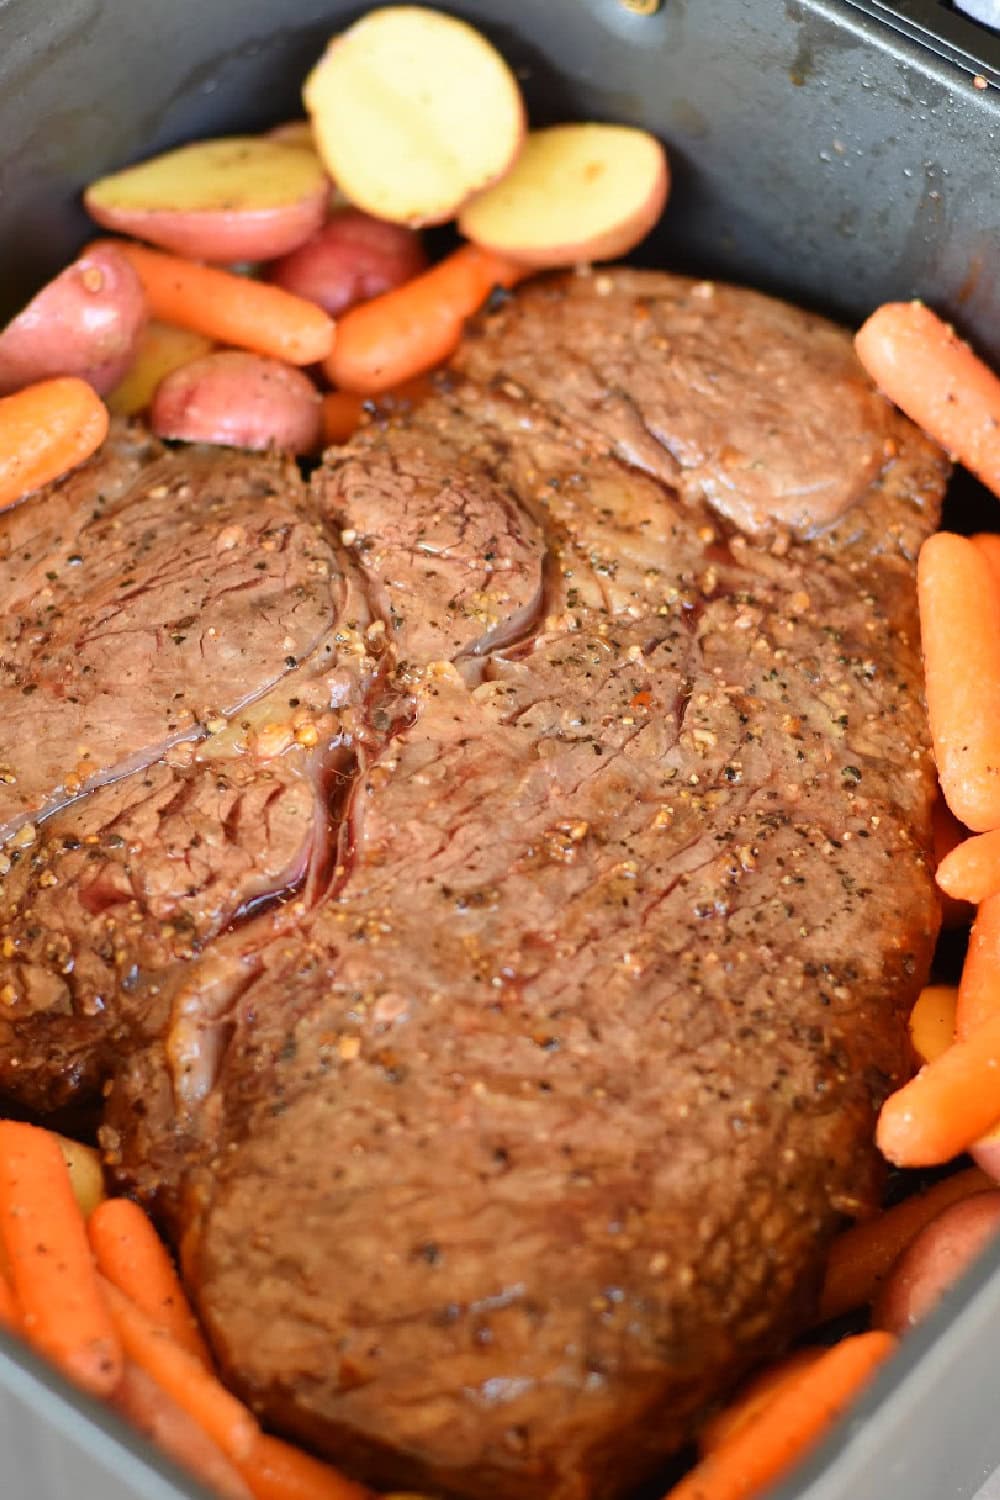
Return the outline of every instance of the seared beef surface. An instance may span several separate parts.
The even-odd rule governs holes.
[[[613,272],[541,283],[480,323],[435,395],[408,417],[374,424],[303,483],[272,458],[160,450],[128,434],[73,478],[4,519],[3,799],[8,828],[0,989],[0,1086],[36,1108],[106,1089],[104,1144],[112,1167],[163,1214],[225,1372],[267,1420],[376,1484],[475,1497],[619,1495],[688,1437],[700,1412],[808,1318],[826,1245],[843,1215],[866,1209],[878,1188],[871,1127],[881,1099],[909,1068],[904,1016],[926,974],[939,916],[927,859],[932,781],[922,711],[912,571],[919,542],[935,524],[947,467],[937,452],[868,388],[842,331],[757,295],[650,273]]]

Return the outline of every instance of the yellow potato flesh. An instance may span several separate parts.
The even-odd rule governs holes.
[[[106,1196],[103,1169],[98,1151],[65,1136],[56,1136],[68,1169],[75,1197],[84,1217],[88,1217]]]
[[[534,264],[560,264],[624,254],[647,233],[662,211],[669,182],[665,153],[659,142],[645,132],[633,128],[595,124],[557,126],[529,133],[516,164],[503,179],[469,202],[460,216],[460,230],[475,242]]]
[[[194,332],[154,320],[144,330],[133,364],[123,379],[106,400],[112,414],[130,417],[148,408],[158,386],[167,375],[209,352],[214,347],[211,341]]]
[[[952,986],[935,985],[925,987],[921,992],[909,1017],[909,1029],[912,1046],[923,1064],[933,1061],[951,1046],[955,1039],[956,1024],[957,988]]]
[[[253,137],[234,137],[191,144],[99,180],[87,188],[86,203],[106,211],[173,212],[232,212],[269,210],[295,203],[319,191],[325,175],[316,152],[283,142]]]
[[[312,120],[321,157],[348,200],[381,217],[413,224],[444,221],[473,193],[501,175],[515,157],[523,135],[523,107],[518,86],[507,64],[485,39],[466,24],[444,15],[407,6],[374,12],[335,40],[305,83],[304,100]]]

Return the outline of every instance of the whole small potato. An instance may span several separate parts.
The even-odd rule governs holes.
[[[86,190],[83,203],[93,218],[105,228],[141,239],[181,256],[214,262],[263,261],[283,255],[308,239],[324,221],[329,199],[329,183],[315,149],[301,149],[271,138],[229,137],[191,143],[95,181]]]
[[[146,318],[146,302],[139,276],[118,248],[106,244],[91,247],[47,285],[0,333],[0,395],[6,395],[42,380],[58,376],[76,376],[85,380],[102,396],[115,387],[128,369]]]
[[[948,1288],[959,1279],[1000,1229],[1000,1191],[985,1191],[952,1204],[926,1226],[901,1255],[887,1277],[873,1307],[873,1326],[901,1336],[925,1317]]]
[[[300,370],[275,359],[236,350],[223,350],[205,355],[170,373],[158,386],[151,407],[151,429],[160,437],[254,449],[279,448],[295,453],[309,453],[320,445],[322,419],[320,394],[307,375]]]
[[[326,224],[309,241],[269,266],[267,278],[287,291],[317,303],[334,317],[356,303],[369,299],[405,283],[426,268],[426,258],[418,235],[413,229],[373,217],[359,209],[345,208],[335,211]]]

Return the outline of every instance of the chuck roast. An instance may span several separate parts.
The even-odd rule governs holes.
[[[428,402],[332,451],[308,485],[275,458],[157,448],[127,433],[75,476],[1,520],[5,593],[0,814],[8,826],[0,1004],[0,1084],[37,1109],[105,1091],[103,1141],[110,1166],[163,1217],[225,1373],[265,1420],[374,1484],[466,1496],[564,1500],[615,1496],[653,1470],[745,1369],[805,1326],[831,1235],[879,1190],[872,1127],[881,1099],[910,1069],[904,1017],[926,973],[939,919],[927,851],[933,782],[922,709],[913,577],[918,544],[935,525],[947,468],[940,454],[869,388],[840,329],[759,295],[652,273],[614,272],[544,281],[482,319]]]

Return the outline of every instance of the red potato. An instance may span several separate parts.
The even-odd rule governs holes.
[[[46,285],[0,334],[0,396],[53,377],[74,376],[84,379],[102,396],[118,384],[128,368],[146,320],[146,302],[141,281],[125,257],[113,245],[94,245]]]
[[[658,140],[643,130],[622,126],[578,122],[534,131],[527,136],[517,162],[501,180],[472,199],[463,208],[458,221],[460,232],[484,248],[528,266],[542,268],[618,258],[632,250],[655,225],[665,206],[671,182],[667,155]]]
[[[233,137],[194,143],[96,181],[84,192],[85,207],[98,224],[190,258],[221,263],[267,261],[288,253],[315,233],[326,216],[330,186],[316,150],[261,137]]]
[[[272,446],[296,453],[309,453],[320,445],[322,422],[321,399],[318,390],[301,370],[267,357],[236,350],[212,352],[177,369],[161,381],[153,400],[150,417],[152,430],[161,437],[262,450]]]
[[[306,243],[273,264],[268,270],[267,279],[294,294],[314,302],[335,316],[357,303],[371,298],[405,283],[426,268],[427,261],[418,234],[410,228],[373,217],[362,210],[347,207],[334,212],[326,224]]]
[[[926,1226],[901,1255],[888,1276],[873,1306],[873,1326],[901,1336],[926,1316],[952,1284],[958,1280],[1000,1230],[1000,1191],[987,1191],[952,1204]]]
[[[311,123],[307,120],[302,119],[283,122],[266,132],[266,138],[303,149],[316,150],[315,139]]]
[[[380,217],[417,226],[446,222],[473,193],[502,178],[516,158],[524,135],[524,107],[517,80],[504,59],[482,35],[458,18],[420,6],[394,5],[373,10],[335,37],[306,80],[303,95],[321,157],[335,182],[352,203]]]

